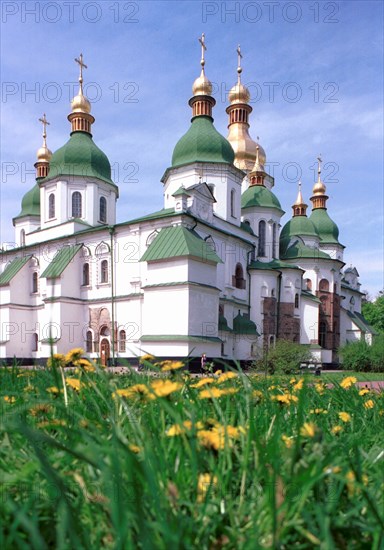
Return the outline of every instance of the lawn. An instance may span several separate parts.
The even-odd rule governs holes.
[[[335,377],[333,389],[325,387],[323,378],[310,375],[283,379],[230,372],[192,379],[181,368],[181,363],[167,362],[159,378],[134,373],[117,377],[80,363],[77,372],[57,368],[41,371],[6,369],[0,370],[1,430],[1,548],[32,548],[189,549],[319,548],[380,549],[384,545],[383,491],[383,443],[384,393],[372,392],[356,387],[354,376]]]

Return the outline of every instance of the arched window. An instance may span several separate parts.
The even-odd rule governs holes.
[[[266,223],[263,219],[259,222],[258,233],[258,239],[259,237],[258,244],[258,256],[262,257],[266,255]]]
[[[231,215],[232,217],[236,217],[235,214],[235,190],[233,189],[231,190],[230,203],[230,209]]]
[[[25,246],[25,231],[23,228],[20,233],[20,244],[21,246]]]
[[[91,331],[87,331],[86,336],[86,352],[88,353],[92,353],[93,351],[93,336]]]
[[[327,279],[321,279],[319,285],[319,289],[320,291],[324,291],[328,292],[329,290],[329,283]]]
[[[235,271],[235,275],[234,275],[232,284],[237,288],[241,289],[245,289],[246,288],[245,283],[244,274],[242,265],[239,262],[236,266]]]
[[[99,206],[99,220],[104,223],[106,223],[107,219],[107,202],[105,197],[100,197]]]
[[[37,272],[33,272],[32,277],[32,293],[37,293],[38,291],[38,274]]]
[[[323,348],[325,348],[326,340],[326,331],[327,327],[325,322],[323,321],[322,320],[319,324],[319,345]]]
[[[103,259],[100,265],[100,282],[103,283],[108,283],[108,261]]]
[[[305,278],[305,282],[306,290],[311,291],[312,289],[312,283],[311,279],[307,278],[306,280]]]
[[[295,294],[295,298],[294,305],[295,309],[299,308],[299,294],[297,293]]]
[[[126,350],[126,332],[125,330],[121,330],[120,332],[119,343],[120,352],[125,352]]]
[[[272,232],[273,230],[272,241],[272,257],[275,258],[276,258],[277,239],[277,225],[275,222],[273,225]]]
[[[81,218],[82,216],[82,197],[80,192],[76,191],[72,194],[72,217],[75,218]]]
[[[33,334],[32,343],[32,350],[33,352],[37,352],[38,350],[38,334],[36,333]]]
[[[83,272],[82,285],[84,286],[88,286],[90,283],[90,267],[89,263],[84,263],[83,268]]]
[[[49,196],[48,201],[48,215],[49,219],[55,218],[55,196],[52,192]]]

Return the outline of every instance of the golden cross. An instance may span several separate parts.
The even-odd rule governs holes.
[[[47,121],[46,116],[46,114],[44,113],[42,118],[37,119],[43,124],[43,138],[45,141],[46,137],[46,126],[51,124]]]
[[[320,176],[321,172],[321,162],[322,164],[321,153],[317,159],[318,161],[318,173]]]
[[[75,62],[79,64],[80,70],[79,82],[82,83],[83,81],[83,71],[82,73],[83,68],[87,69],[88,67],[83,62],[83,54],[81,53],[79,57],[80,58],[75,58]]]
[[[205,44],[205,35],[206,34],[202,33],[201,37],[198,39],[201,45],[202,52],[201,55],[201,64],[204,69],[205,61],[205,52],[207,49],[206,45]]]
[[[238,65],[237,69],[238,77],[238,83],[240,83],[240,76],[242,71],[241,62],[242,57],[243,57],[241,52],[240,45],[239,43],[238,46],[236,50],[237,51],[238,59]]]

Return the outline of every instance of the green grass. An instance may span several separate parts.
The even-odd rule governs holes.
[[[82,387],[77,391],[66,383],[67,403],[63,392],[51,393],[46,388],[64,389],[60,371],[21,371],[4,368],[0,373],[0,465],[2,470],[0,511],[2,519],[0,546],[5,549],[49,548],[178,549],[339,548],[380,550],[383,546],[383,442],[384,394],[375,392],[360,396],[357,387],[342,388],[335,376],[332,390],[323,386],[323,377],[304,376],[303,389],[295,388],[292,379],[242,375],[218,384],[218,379],[203,388],[191,387],[201,379],[191,379],[178,371],[164,380],[175,380],[176,390],[163,397],[156,396],[151,389],[126,397],[115,394],[117,390],[143,384],[150,389],[153,379],[139,374],[113,376],[99,370],[93,373],[65,373],[65,377],[81,379]],[[211,399],[201,399],[201,391],[210,388],[231,390]],[[346,423],[339,416],[340,411],[348,414]],[[334,426],[342,427],[336,436]]]

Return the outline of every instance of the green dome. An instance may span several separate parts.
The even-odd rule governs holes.
[[[179,166],[196,162],[209,162],[233,164],[235,155],[231,145],[214,127],[211,117],[205,116],[197,116],[192,119],[192,123],[189,129],[186,133],[177,143],[174,149],[172,160],[172,167]]]
[[[237,334],[241,334],[246,335],[244,334],[259,336],[259,334],[257,331],[256,324],[248,318],[244,316],[239,312],[237,316],[233,320],[233,331]]]
[[[280,234],[280,240],[281,248],[285,249],[288,244],[290,240],[293,236],[303,236],[314,237],[319,239],[319,236],[313,223],[308,217],[304,216],[295,216],[285,224]]]
[[[21,203],[21,211],[16,218],[20,218],[26,216],[40,216],[40,189],[38,183],[36,183],[33,188],[28,191],[24,196]]]
[[[322,243],[340,244],[338,240],[339,234],[339,230],[337,226],[329,216],[325,208],[317,208],[312,211],[309,219],[312,221],[320,237]]]
[[[270,190],[265,187],[261,185],[252,185],[242,194],[241,205],[242,209],[254,207],[259,207],[276,208],[282,211],[280,202],[274,194]]]
[[[111,179],[111,168],[110,163],[107,157],[96,145],[93,141],[91,135],[85,132],[76,131],[72,133],[67,143],[53,154],[50,161],[49,175],[42,181],[47,181],[60,176],[76,176],[97,178],[106,182],[114,185]]]
[[[280,260],[307,259],[312,259],[316,260],[323,259],[331,259],[327,253],[321,251],[317,248],[313,248],[306,245],[303,242],[299,237],[297,241],[287,248],[286,248],[289,243],[286,240],[284,244],[281,240],[280,243]]]

